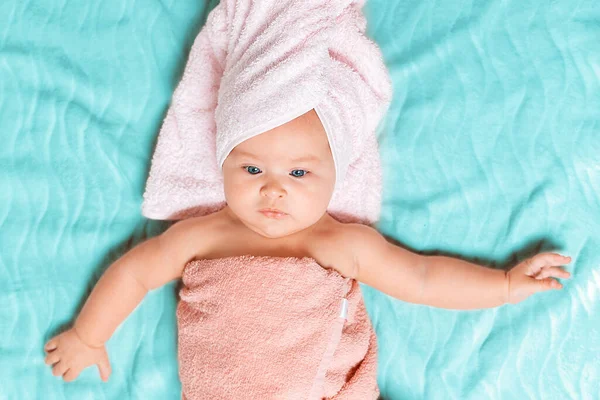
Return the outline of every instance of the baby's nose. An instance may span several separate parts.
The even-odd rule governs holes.
[[[271,181],[264,185],[261,189],[261,193],[263,196],[275,198],[279,198],[285,196],[286,192],[284,188],[279,184],[277,182]]]

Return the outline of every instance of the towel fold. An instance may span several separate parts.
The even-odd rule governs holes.
[[[344,222],[372,223],[378,219],[381,199],[381,171],[377,144],[376,129],[391,100],[391,84],[379,47],[365,36],[366,22],[361,10],[364,1],[282,0],[223,0],[210,13],[206,23],[193,44],[186,67],[162,126],[153,158],[142,207],[144,216],[156,219],[177,219],[214,212],[225,205],[221,169],[223,161],[234,147],[249,138],[288,122],[314,108],[326,131],[336,166],[336,187],[328,209],[331,215]]]
[[[185,399],[310,399],[361,400],[376,399],[378,395],[376,368],[376,339],[364,305],[358,282],[343,277],[333,270],[321,268],[313,258],[290,258],[245,256],[191,262],[184,270],[181,297],[177,311],[179,339],[179,360],[182,392]],[[343,312],[343,298],[347,299],[347,314]]]

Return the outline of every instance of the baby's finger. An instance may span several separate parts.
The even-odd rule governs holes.
[[[52,370],[52,374],[55,376],[61,376],[65,373],[68,368],[67,364],[63,361],[59,361],[59,362],[55,364]]]
[[[48,341],[44,347],[44,350],[47,352],[51,351],[57,348],[58,340],[55,339],[57,338],[54,338],[49,341]]]
[[[81,371],[75,368],[70,368],[70,369],[66,371],[66,372],[63,376],[64,381],[69,382],[70,382],[76,379],[78,376],[80,372]]]
[[[111,366],[107,355],[105,351],[104,353],[101,360],[97,363],[97,365],[102,381],[107,382],[111,374]]]
[[[538,287],[538,291],[544,291],[556,289],[562,289],[563,285],[559,283],[559,282],[552,278],[547,278],[535,281],[535,283]]]
[[[541,268],[551,266],[558,266],[566,264],[570,262],[572,258],[555,253],[542,253],[537,255],[530,259],[529,266],[529,275],[533,275],[537,273]]]
[[[535,278],[538,279],[544,279],[550,277],[566,279],[570,278],[570,273],[559,267],[544,267]]]
[[[48,354],[45,359],[45,364],[50,365],[52,365],[60,361],[60,356],[57,351],[55,351]]]

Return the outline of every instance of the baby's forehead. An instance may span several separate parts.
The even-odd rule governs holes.
[[[320,147],[326,148],[329,147],[329,141],[326,132],[313,124],[309,123],[302,123],[294,120],[252,137],[244,141],[237,146],[244,150],[252,149],[259,150],[281,148],[287,151],[298,152],[310,152],[311,148],[319,150]]]
[[[262,161],[297,162],[312,162],[316,163],[321,162],[323,157],[319,154],[313,151],[283,151],[279,152],[275,149],[269,149],[261,148],[245,150],[237,147],[230,154],[237,158],[246,158]]]
[[[303,162],[319,162],[329,160],[332,156],[329,140],[326,132],[315,111],[311,111],[274,128],[249,138],[234,147],[229,155],[236,158],[254,159],[268,164]]]

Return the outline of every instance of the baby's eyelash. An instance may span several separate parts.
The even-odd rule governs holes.
[[[291,176],[297,178],[302,178],[306,176],[311,173],[310,171],[303,169],[294,169],[288,174]],[[251,165],[245,165],[247,166],[242,166],[242,169],[252,175],[257,175],[263,172],[262,171],[259,167],[258,167]],[[297,171],[303,172],[301,173],[303,174],[299,175],[297,175],[293,173]]]
[[[256,175],[262,172],[258,167],[250,165],[249,165],[241,167],[245,170],[245,171],[252,175]],[[250,168],[256,168],[254,169],[259,170],[254,173],[250,172]]]
[[[310,173],[310,171],[302,169],[295,169],[290,172],[290,175],[297,178],[301,178],[304,177]],[[304,173],[302,175],[298,176],[294,175],[293,172],[296,171],[303,171]]]

